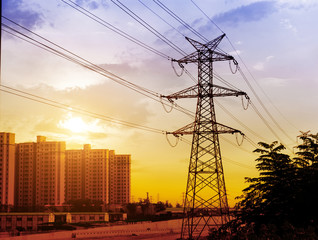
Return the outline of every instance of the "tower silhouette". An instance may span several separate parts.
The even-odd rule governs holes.
[[[192,142],[186,192],[184,202],[184,216],[181,233],[181,239],[198,239],[202,236],[207,235],[209,229],[216,228],[229,221],[229,210],[223,171],[219,140],[219,134],[228,133],[242,133],[237,130],[216,122],[216,117],[214,105],[214,97],[247,95],[243,92],[216,85],[213,82],[213,62],[220,61],[231,60],[237,64],[233,57],[218,50],[217,47],[226,34],[224,34],[209,42],[203,44],[189,38],[185,38],[195,47],[196,51],[178,60],[174,60],[182,67],[184,63],[196,63],[198,66],[198,84],[192,87],[183,90],[165,97],[170,100],[182,98],[197,98],[195,121],[176,131],[168,133],[177,136],[188,134],[192,134]]]

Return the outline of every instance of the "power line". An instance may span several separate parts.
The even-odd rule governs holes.
[[[90,18],[101,24],[111,30],[115,29],[117,30],[119,29],[115,27],[104,20],[95,15],[89,11],[81,7],[75,3],[70,0],[67,0],[75,5],[76,6],[73,6],[63,0],[62,1],[81,13]],[[226,85],[235,89],[239,90],[239,89],[225,80],[219,75],[216,73],[214,73],[215,78],[222,82]],[[174,29],[179,33],[184,36],[183,34],[166,21],[153,11],[146,5],[140,0],[137,0],[142,4],[161,19],[167,24]],[[196,80],[190,72],[183,66],[182,71],[184,71],[191,79],[194,83],[198,82]],[[114,31],[122,36],[127,35],[124,31],[120,30],[120,32],[116,31]],[[143,47],[147,45],[142,42],[139,41],[139,40],[135,40],[140,42],[142,44],[137,44]],[[133,37],[129,36],[127,39],[132,41],[136,43],[136,42],[131,39]],[[169,55],[167,59],[172,59]],[[107,26],[111,25],[111,28]],[[162,52],[162,54],[160,56],[164,54]]]
[[[226,113],[230,116],[237,122],[252,134],[257,137],[266,141],[266,140],[254,131],[247,126],[247,125],[242,122],[237,118],[229,111],[218,102],[216,100],[215,102],[218,106],[219,107]]]
[[[262,107],[274,123],[283,134],[289,139],[293,142],[295,141],[284,131],[265,106],[257,94],[240,68],[238,69],[243,78],[246,82],[248,86],[251,90],[258,101]],[[225,36],[233,49],[247,70],[249,74],[262,92],[267,99],[271,104],[285,119],[290,124],[294,127],[282,114],[279,110],[273,103],[263,89],[256,80],[255,78],[241,57],[238,53],[236,49],[228,37],[229,36]],[[211,21],[223,34],[224,32],[208,15],[192,0],[191,1],[207,19]]]
[[[183,33],[176,28],[166,20],[158,14],[143,2],[141,1],[143,0],[137,0],[145,7],[155,15],[164,22],[176,31],[181,35],[184,37],[186,37]]]
[[[288,136],[288,135],[282,128],[274,118],[272,115],[265,106],[253,88],[246,77],[242,71],[240,67],[238,69],[242,76],[245,81],[249,87],[252,91],[258,101],[267,114],[283,134],[293,142],[294,140]],[[256,109],[255,105],[253,108],[254,109]],[[280,140],[283,143],[279,138],[276,139]],[[277,137],[276,133],[275,136]]]
[[[235,161],[225,157],[227,163],[228,162],[244,168],[255,170],[256,169],[248,165],[241,163],[237,161]],[[192,141],[190,141],[186,139],[182,138],[180,139],[183,143],[184,142],[189,145],[193,144],[190,142]],[[209,152],[208,150],[204,149],[205,151]],[[229,140],[228,142],[230,142]],[[248,153],[250,153],[249,151]]]
[[[92,112],[84,109],[72,106],[67,104],[61,103],[57,101],[42,97],[23,91],[1,84],[0,87],[4,88],[6,89],[0,89],[0,91],[16,96],[33,101],[53,107],[65,110],[94,118],[128,127],[134,128],[154,133],[165,134],[167,131],[147,126],[116,119],[115,118]],[[247,168],[251,168],[250,166],[228,159],[227,161],[238,166]],[[180,140],[186,143],[190,144],[189,140],[183,139]],[[228,142],[232,144],[232,142],[225,140]]]
[[[225,33],[211,18],[197,5],[193,0],[190,1],[198,8],[201,13],[205,16],[219,29],[222,34],[226,34]]]
[[[20,39],[25,40],[30,43],[36,46],[55,54],[72,62],[80,65],[103,76],[108,78],[145,96],[156,101],[168,106],[172,104],[166,99],[160,99],[162,95],[153,91],[137,85],[126,80],[102,68],[79,56],[46,39],[30,30],[22,26],[21,27],[25,30],[48,42],[53,45],[72,55],[72,56],[66,54],[34,39],[24,34],[17,30],[12,28],[5,24],[2,24],[3,26],[21,36]],[[192,113],[178,105],[175,104],[173,107],[178,110],[192,117]],[[5,17],[4,18],[17,25],[21,26],[13,21]],[[16,35],[8,31],[4,31],[15,36]]]
[[[7,86],[1,84],[0,86],[6,89],[0,89],[0,91],[4,92],[23,98],[54,107],[84,115],[114,123],[129,127],[135,128],[151,132],[164,134],[166,131],[159,129],[142,125],[125,121],[117,119],[111,117],[96,113],[83,109],[66,104],[58,102],[57,101],[42,97],[32,94]]]
[[[158,0],[158,1],[153,0],[155,1],[154,2],[167,12],[176,19],[182,24],[186,26],[189,30],[190,28],[192,32],[206,41],[208,40],[191,27],[185,22],[175,14],[168,8]],[[137,19],[127,12],[128,11],[131,13],[139,19],[141,19],[123,4],[119,1],[117,0],[127,11],[126,11],[113,1],[112,2],[114,3],[127,13],[128,15],[132,17],[136,20]],[[231,86],[236,89],[239,89],[227,82],[223,79],[217,74],[215,74],[216,78],[223,82],[225,82],[226,85]],[[164,20],[157,14],[155,13],[156,15],[170,26],[172,26]],[[149,7],[144,4],[139,0],[144,6],[153,12]],[[186,72],[191,78],[192,79],[195,81],[192,75],[189,74],[189,72]],[[245,124],[244,126],[251,131]],[[233,119],[234,116],[230,114],[230,115]],[[239,120],[236,118],[234,118],[235,121]],[[241,125],[243,124],[239,121],[239,122]],[[181,34],[183,34],[179,32],[180,31],[177,31]]]
[[[155,29],[152,26],[142,19],[127,7],[122,3],[118,0],[116,0],[116,2],[113,0],[111,0],[114,4],[131,17],[136,21],[143,26],[152,33],[164,42],[171,47],[176,51],[182,55],[186,55],[186,52],[185,52],[180,48],[164,36]]]
[[[24,27],[5,17],[5,19],[42,39],[74,56],[75,57],[71,57],[62,52],[55,49],[36,40],[22,33],[17,30],[12,28],[5,24],[2,25],[12,31],[22,36],[22,37],[16,35],[12,33],[5,30],[6,32],[15,36],[34,45],[66,59],[75,63],[79,64],[84,67],[89,69],[113,80],[117,82],[113,77],[116,77],[122,80],[126,83],[132,84],[133,86],[128,85],[129,88],[142,94],[156,101],[160,101],[154,97],[159,97],[160,94],[136,85],[131,83],[128,81],[121,78],[116,75],[105,70],[81,57],[50,41],[43,37]],[[178,110],[187,114],[193,118],[193,113],[175,104],[174,103],[174,107]],[[112,75],[112,77],[103,73],[104,71]],[[146,95],[144,92],[148,94],[153,95],[153,96]],[[137,87],[137,90],[131,87]],[[127,86],[125,83],[121,85]],[[78,62],[78,59],[83,60]],[[167,102],[162,104],[167,105]]]
[[[170,57],[164,53],[155,49],[141,41],[121,30],[103,19],[102,19],[91,12],[82,7],[74,2],[70,0],[68,0],[69,2],[64,1],[66,0],[60,0],[71,7],[77,11],[83,14],[91,19],[96,22],[102,25],[112,31],[127,39],[144,48],[160,56],[169,60],[172,58]]]
[[[160,1],[158,0],[153,0],[154,4],[155,3],[162,9],[166,12],[172,17],[184,26],[194,34],[200,38],[202,40],[206,42],[209,40],[207,39],[197,31],[194,29],[188,24],[178,16],[165,5]]]
[[[84,61],[82,63],[88,64],[95,68],[96,69],[110,75],[109,78],[116,81],[113,77],[114,77],[120,80],[126,84],[130,85],[130,86],[148,93],[154,96],[158,97],[160,95],[159,94],[143,87],[141,87],[122,78],[108,71],[89,61],[70,51],[51,41],[34,32],[15,22],[3,16],[2,17],[7,20],[26,31],[34,35],[60,49],[68,53],[82,61]],[[40,45],[57,53],[73,61],[77,60],[61,52],[56,50],[51,47],[40,42],[12,28],[5,24],[2,25],[13,31],[30,40],[35,42]]]

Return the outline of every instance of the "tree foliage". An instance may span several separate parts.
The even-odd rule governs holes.
[[[246,177],[245,179],[249,186],[243,190],[243,194],[238,197],[239,201],[236,207],[235,219],[228,224],[232,232],[236,239],[310,239],[318,239],[316,230],[318,229],[318,135],[308,135],[301,138],[303,143],[296,147],[298,151],[293,159],[288,155],[281,152],[286,148],[277,142],[269,144],[262,142],[259,143],[259,147],[254,152],[261,154],[256,160],[257,164],[256,167],[259,172],[259,176],[254,178]]]

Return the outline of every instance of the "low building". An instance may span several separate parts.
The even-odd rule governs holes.
[[[45,226],[52,225],[55,223],[67,223],[71,224],[78,223],[101,222],[126,221],[127,217],[127,213],[119,213],[97,212],[80,212],[68,213],[64,212],[48,213],[43,212],[41,213],[0,213],[0,230],[1,232],[24,231],[37,231],[41,229],[41,226]]]

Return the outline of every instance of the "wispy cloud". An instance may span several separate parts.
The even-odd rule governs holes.
[[[267,56],[265,59],[265,61],[259,62],[256,63],[253,67],[255,70],[262,71],[264,70],[266,64],[271,61],[274,57],[275,56],[269,55],[271,56]]]
[[[4,16],[14,20],[20,24],[28,28],[33,28],[43,22],[42,15],[40,12],[35,11],[30,8],[26,8],[24,3],[23,0],[12,0],[10,1],[3,1],[3,11],[5,14]]]
[[[108,3],[107,5],[106,1],[102,0],[98,1],[92,0],[76,0],[75,2],[79,5],[86,7],[91,10],[94,10],[99,8],[100,6],[108,8]]]
[[[297,28],[291,23],[289,19],[282,19],[280,23],[281,23],[281,24],[285,29],[290,30],[295,33],[297,33]]]
[[[257,2],[244,6],[239,7],[223,13],[216,15],[213,19],[216,23],[221,24],[231,24],[235,26],[239,24],[241,22],[246,22],[257,21],[266,17],[275,11],[275,3],[271,1],[260,1],[262,2]]]

